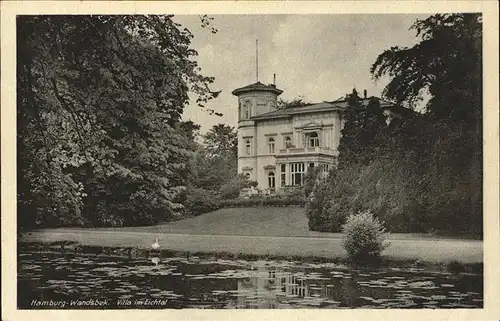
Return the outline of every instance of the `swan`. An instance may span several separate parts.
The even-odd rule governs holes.
[[[152,249],[155,250],[159,249],[160,247],[159,243],[158,242],[158,237],[156,237],[155,241],[156,242],[152,244]]]
[[[158,266],[158,264],[160,261],[161,260],[157,257],[152,257],[154,258],[151,258],[152,263],[156,264],[154,265],[157,266]]]

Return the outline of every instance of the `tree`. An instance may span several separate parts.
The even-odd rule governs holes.
[[[291,100],[286,100],[279,98],[277,104],[277,109],[289,108],[294,107],[302,107],[307,106],[311,104],[310,102],[305,100],[304,96],[300,95],[299,96]]]
[[[178,127],[181,132],[188,140],[195,143],[200,134],[199,133],[201,127],[200,125],[193,122],[194,121],[188,120],[190,121],[183,121],[179,123]]]
[[[237,133],[234,127],[223,124],[216,124],[203,137],[203,141],[192,160],[193,176],[190,182],[197,187],[213,190],[219,190],[223,184],[227,183],[237,175]]]
[[[424,114],[411,113],[387,126],[378,102],[373,99],[366,108],[359,105],[356,91],[348,99],[350,108],[345,117],[345,123],[339,148],[339,167],[328,180],[318,187],[308,207],[309,224],[312,229],[326,231],[336,231],[348,214],[363,210],[369,210],[384,221],[392,231],[439,231],[456,234],[482,236],[482,185],[481,50],[481,16],[477,14],[434,15],[424,20],[419,20],[412,26],[422,40],[411,48],[393,47],[381,53],[370,70],[376,80],[386,75],[391,78],[383,93],[385,97],[403,106],[412,107],[425,95],[430,98]]]
[[[432,97],[425,108],[434,116],[440,118],[467,119],[474,124],[481,115],[482,89],[482,14],[437,14],[423,20],[417,20],[411,27],[422,40],[417,44],[410,48],[393,47],[384,51],[376,60],[371,69],[374,78],[378,79],[385,75],[389,75],[392,79],[383,91],[384,96],[394,100],[398,103],[413,106],[426,93]]]
[[[437,14],[423,20],[418,20],[412,27],[422,40],[411,48],[394,47],[383,52],[377,59],[371,69],[375,80],[387,74],[392,78],[384,91],[386,97],[411,106],[426,93],[431,97],[426,106],[425,125],[415,132],[427,144],[422,144],[420,149],[413,149],[413,154],[421,154],[420,163],[425,164],[425,168],[421,173],[425,188],[423,201],[437,228],[450,228],[454,230],[467,230],[476,235],[480,234],[482,227],[482,54],[482,16],[478,14]]]
[[[219,94],[209,88],[214,79],[202,76],[195,60],[196,52],[189,47],[193,35],[172,21],[172,16],[19,16],[17,21],[18,87],[18,129],[19,199],[18,218],[19,226],[44,226],[84,224],[95,225],[148,224],[174,217],[181,206],[175,201],[181,179],[178,171],[186,166],[184,161],[190,152],[185,145],[186,139],[179,130],[180,115],[189,98],[188,92],[195,96],[200,107]]]
[[[344,128],[341,130],[342,135],[339,146],[339,167],[348,167],[358,162],[366,164],[378,156],[376,152],[381,148],[381,143],[384,144],[384,138],[381,138],[384,134],[386,126],[385,119],[383,115],[378,98],[371,98],[367,106],[362,105],[355,89],[348,97],[348,104],[350,108],[346,111]]]
[[[203,141],[206,150],[209,155],[221,157],[229,155],[237,157],[237,144],[238,140],[237,135],[235,128],[224,124],[217,124],[212,127],[203,137]]]

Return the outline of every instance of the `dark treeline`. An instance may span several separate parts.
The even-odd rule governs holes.
[[[194,59],[197,53],[190,48],[191,33],[172,21],[172,16],[19,16],[17,22],[17,59],[18,81],[17,85],[18,173],[18,225],[19,229],[49,226],[84,225],[89,226],[110,226],[149,224],[178,217],[184,211],[179,197],[187,184],[189,164],[195,149],[186,124],[179,122],[183,109],[189,100],[188,93],[203,109],[205,103],[219,94],[209,88],[214,79],[202,75]],[[210,31],[217,32],[210,26],[210,18],[203,16],[200,23]],[[216,112],[205,108],[210,113]]]
[[[391,79],[383,94],[387,98],[410,109],[424,96],[430,98],[423,113],[401,112],[402,118],[394,118],[388,126],[378,101],[374,99],[365,107],[359,106],[356,93],[350,96],[350,104],[353,108],[347,115],[339,150],[340,154],[338,169],[331,172],[329,178],[318,185],[314,191],[314,199],[307,205],[310,229],[324,231],[339,231],[347,216],[362,210],[369,210],[384,221],[391,232],[434,232],[478,236],[482,235],[482,33],[481,15],[476,14],[454,14],[450,15],[436,15],[416,22],[412,27],[421,38],[421,42],[410,48],[393,47],[383,52],[373,64],[371,71],[375,79],[388,75]]]

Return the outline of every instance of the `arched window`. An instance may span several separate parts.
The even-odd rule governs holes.
[[[250,140],[246,140],[245,143],[245,154],[248,156],[252,155],[251,154],[251,142]]]
[[[268,139],[269,154],[274,154],[275,152],[275,142],[274,137],[273,139],[272,137]]]
[[[270,173],[269,171],[268,178],[268,184],[269,188],[275,188],[275,173],[271,171]]]
[[[290,136],[286,136],[284,141],[285,143],[285,148],[289,148],[292,147],[292,140]]]

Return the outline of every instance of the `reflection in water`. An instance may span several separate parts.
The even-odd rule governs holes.
[[[277,271],[273,270],[269,272],[265,267],[260,267],[253,276],[246,277],[238,281],[238,307],[248,308],[252,307],[269,308],[276,308],[283,302],[282,298],[311,298],[310,285],[298,274],[293,274],[289,272]],[[326,287],[323,287],[325,291],[322,296],[326,296]]]
[[[417,269],[395,269],[387,268],[368,270],[357,270],[329,263],[320,264],[283,261],[211,260],[194,257],[187,258],[175,257],[128,258],[115,256],[27,252],[19,255],[18,304],[21,309],[40,308],[54,308],[49,306],[35,307],[30,304],[34,300],[57,300],[66,302],[72,300],[107,300],[109,304],[106,308],[311,308],[458,308],[483,307],[483,275],[439,273]],[[147,302],[161,302],[156,305],[146,305]],[[87,306],[83,308],[99,308],[92,306]],[[128,301],[134,306],[126,305]]]
[[[316,307],[322,306],[337,307],[341,302],[334,299],[339,291],[343,292],[346,290],[339,288],[342,284],[336,284],[335,279],[343,278],[345,281],[351,278],[349,274],[344,275],[343,272],[336,271],[331,278],[322,276],[322,273],[314,272],[305,273],[301,271],[285,271],[273,269],[263,266],[261,266],[255,269],[251,269],[254,273],[238,281],[238,303],[236,307],[241,308],[251,308],[255,307],[264,308],[292,308],[294,305]]]

